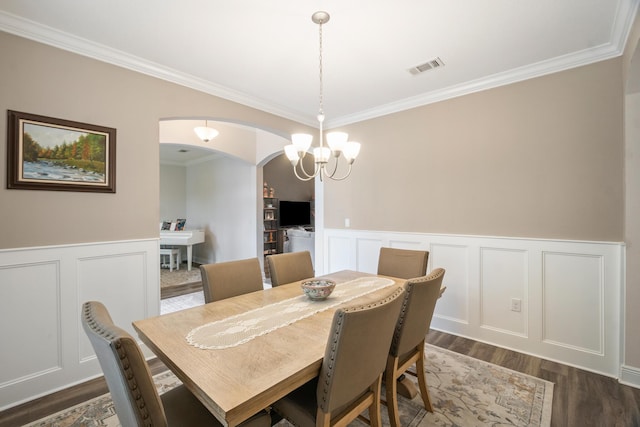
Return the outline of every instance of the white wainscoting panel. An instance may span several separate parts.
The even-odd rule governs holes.
[[[62,338],[59,321],[61,317],[59,273],[59,263],[52,260],[46,260],[42,262],[17,264],[7,268],[0,268],[0,315],[3,319],[0,325],[2,345],[3,349],[0,353],[0,385],[16,383],[62,369],[63,362],[61,358]],[[20,343],[19,348],[11,343]],[[24,334],[29,331],[28,340]]]
[[[447,289],[437,304],[431,326],[435,329],[466,337],[617,378],[620,373],[622,296],[622,264],[624,243],[567,241],[553,240],[368,231],[349,229],[324,229],[324,273],[346,269],[376,273],[379,248],[383,246],[430,250],[428,270],[438,267],[446,268],[444,283]],[[520,300],[520,312],[512,310],[512,299]]]
[[[141,319],[149,317],[146,303],[148,290],[144,285],[146,281],[146,254],[139,252],[130,252],[110,256],[88,257],[78,259],[77,267],[78,275],[78,306],[87,301],[100,301],[107,307],[114,322],[134,336],[138,336],[131,324],[132,320]],[[78,339],[80,343],[80,355],[79,362],[83,363],[94,359],[94,352],[87,336],[79,323],[78,334]]]
[[[470,294],[469,279],[470,275],[469,270],[469,247],[462,245],[457,245],[433,243],[430,247],[429,262],[430,265],[445,269],[446,287],[445,295],[448,297],[439,299],[437,307],[438,311],[437,316],[444,320],[451,322],[456,322],[464,325],[468,325],[470,321]]]
[[[388,247],[401,249],[414,250],[424,250],[422,242],[411,239],[406,239],[401,236],[395,236],[394,238],[390,238],[388,242]]]
[[[605,290],[604,277],[604,260],[602,256],[564,253],[545,253],[543,255],[543,341],[554,345],[571,347],[600,355],[604,354],[604,316],[605,308],[604,294]],[[578,299],[580,304],[575,303]]]
[[[327,273],[347,269],[376,273],[379,246],[430,250],[429,269],[441,267],[447,270],[444,280],[447,290],[438,303],[432,323],[433,328],[615,377],[622,371],[625,381],[634,382],[640,377],[638,367],[620,366],[621,273],[624,248],[623,244],[444,235],[324,229],[320,272]],[[100,375],[101,371],[80,323],[81,302],[91,299],[104,301],[117,323],[132,332],[131,321],[159,314],[160,300],[159,244],[157,239],[0,250],[0,342],[6,347],[21,351],[0,351],[0,411]],[[522,297],[522,310],[510,324],[510,298]]]
[[[480,278],[481,312],[480,324],[482,328],[492,329],[499,332],[515,334],[525,338],[528,332],[527,327],[528,263],[527,252],[521,250],[487,248],[480,248],[481,272]],[[512,299],[521,301],[519,313],[512,310]]]
[[[356,244],[357,254],[356,263],[358,271],[366,271],[374,273],[377,272],[378,257],[379,257],[380,240],[363,238],[364,239],[357,239]]]
[[[0,342],[4,343],[0,356],[0,411],[100,375],[102,371],[81,325],[80,316],[82,303],[88,300],[99,300],[106,305],[116,323],[136,336],[131,325],[131,321],[159,314],[160,297],[159,244],[157,238],[148,240],[99,243],[7,250],[0,250]]]
[[[325,255],[325,261],[328,265],[329,271],[338,271],[348,269],[356,269],[353,267],[356,257],[356,252],[355,241],[347,237],[335,236],[333,237],[329,237],[326,241],[325,247],[328,251],[327,252],[330,256]]]

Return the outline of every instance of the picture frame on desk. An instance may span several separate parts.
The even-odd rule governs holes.
[[[8,110],[7,119],[7,189],[116,193],[116,129],[107,127],[16,111]]]

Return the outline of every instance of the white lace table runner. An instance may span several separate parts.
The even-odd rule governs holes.
[[[327,299],[320,301],[313,301],[301,292],[300,296],[292,298],[200,326],[190,331],[186,338],[189,344],[202,349],[223,349],[239,345],[272,331],[359,297],[394,284],[393,280],[377,277],[363,277],[336,285],[333,292]]]

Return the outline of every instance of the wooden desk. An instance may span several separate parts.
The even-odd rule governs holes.
[[[224,425],[235,426],[318,375],[321,366],[335,308],[329,309],[234,347],[217,350],[203,350],[190,345],[185,338],[193,328],[240,313],[300,295],[300,284],[295,283],[248,294],[165,315],[133,322],[134,327],[142,340],[176,375],[185,385]],[[324,276],[340,283],[371,274],[344,271]],[[393,287],[359,297],[345,304],[350,305],[374,301]],[[393,279],[400,286],[405,280]]]

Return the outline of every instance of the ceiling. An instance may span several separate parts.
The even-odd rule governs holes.
[[[545,74],[621,55],[639,0],[401,0],[397,1],[331,0],[235,0],[91,0],[1,0],[0,5],[0,30],[15,34],[168,80],[310,125],[315,125],[319,99],[319,47],[318,26],[310,20],[316,10],[326,10],[332,17],[323,27],[324,101],[327,128],[334,127]],[[410,73],[410,69],[439,57],[445,65],[417,75]]]
[[[219,157],[219,155],[203,148],[192,146],[173,144],[160,144],[159,157],[159,161],[161,165],[187,166],[194,163],[213,159]]]

